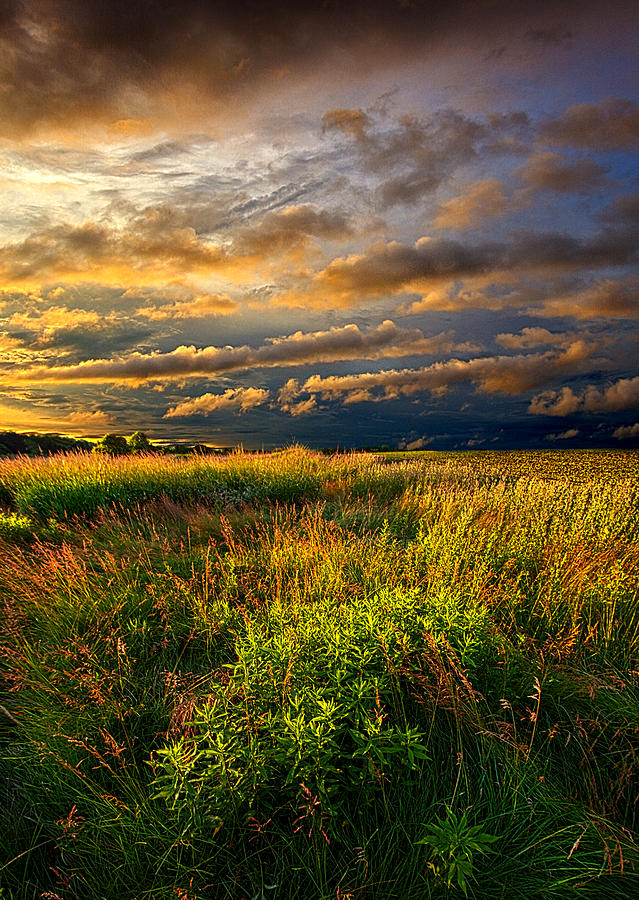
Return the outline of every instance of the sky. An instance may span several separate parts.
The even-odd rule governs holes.
[[[0,0],[0,430],[51,431],[87,437],[144,430],[152,439],[267,449],[297,441],[312,447],[381,446],[405,449],[639,447],[639,6],[634,2],[349,0],[303,3],[185,0]]]

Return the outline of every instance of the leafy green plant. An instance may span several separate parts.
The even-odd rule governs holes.
[[[467,811],[460,818],[446,805],[446,819],[438,818],[436,823],[429,823],[426,827],[429,833],[416,843],[429,847],[431,856],[428,866],[435,876],[443,879],[449,889],[456,879],[456,883],[467,897],[467,881],[473,878],[474,854],[488,854],[492,850],[491,846],[499,837],[483,831],[481,825],[472,826],[468,822]]]

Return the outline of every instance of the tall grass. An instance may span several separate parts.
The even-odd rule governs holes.
[[[280,455],[186,462],[151,458],[109,461],[83,456],[2,464],[0,483],[17,525],[0,533],[1,664],[5,689],[0,717],[4,804],[0,819],[0,881],[8,898],[271,898],[635,897],[638,889],[635,799],[639,790],[638,731],[639,587],[636,477],[613,478],[599,459],[590,478],[571,478],[570,455],[562,476],[523,475],[523,456],[504,459],[504,472],[454,456],[387,462],[368,455],[326,459],[298,448]]]

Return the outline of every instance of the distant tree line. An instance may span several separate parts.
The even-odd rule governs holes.
[[[94,445],[90,442],[52,433],[41,434],[33,432],[25,433],[17,433],[10,431],[2,431],[0,435],[0,456],[26,455],[31,456],[47,456],[59,453],[77,451],[91,451]]]
[[[179,455],[188,454],[209,455],[226,453],[224,449],[216,448],[202,443],[157,445],[152,443],[144,432],[138,430],[128,437],[112,433],[108,433],[96,441],[83,440],[52,433],[41,434],[33,432],[23,433],[5,431],[0,433],[0,457],[15,456],[48,456],[60,453],[77,452],[96,452],[114,456],[139,454],[148,452]]]
[[[201,455],[222,454],[227,451],[219,448],[214,448],[202,443],[196,443],[192,445],[154,445],[144,432],[136,431],[128,438],[112,433],[106,434],[96,442],[93,448],[94,452],[103,453],[113,456],[146,453],[151,452],[169,454],[182,454],[193,453]]]

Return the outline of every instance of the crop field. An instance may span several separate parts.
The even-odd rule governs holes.
[[[148,455],[112,459],[97,454],[0,461],[0,899],[9,900],[355,900],[633,898],[639,896],[638,806],[639,790],[639,453],[598,451],[320,455],[296,446],[275,454],[179,459]]]

